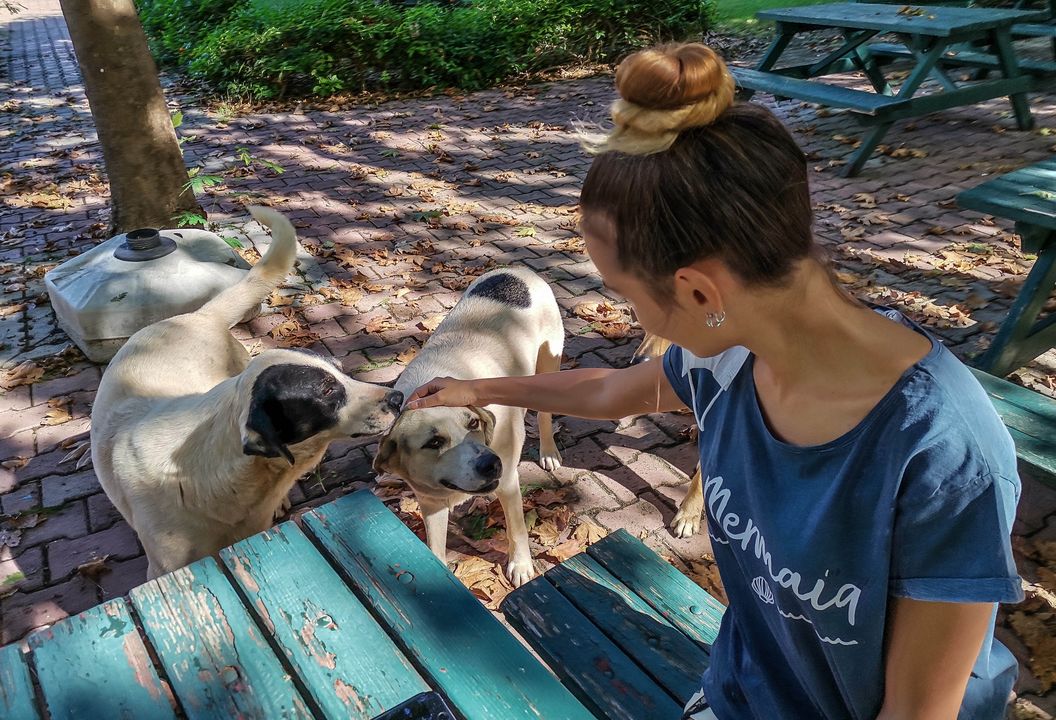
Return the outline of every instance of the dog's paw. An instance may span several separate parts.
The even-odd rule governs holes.
[[[526,560],[513,560],[508,563],[506,571],[507,576],[515,588],[525,584],[536,575],[534,565],[530,557]]]
[[[562,459],[560,453],[555,446],[552,448],[540,448],[540,453],[539,464],[541,468],[548,472],[556,471],[562,464]]]
[[[693,536],[699,531],[701,523],[701,508],[687,507],[684,505],[678,512],[672,520],[670,525],[674,536],[681,538],[688,538]]]
[[[288,513],[292,506],[289,496],[285,496],[279,506],[275,511],[273,517],[276,521],[280,519]]]

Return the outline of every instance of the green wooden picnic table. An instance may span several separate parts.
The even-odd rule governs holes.
[[[503,720],[588,719],[593,717],[376,497],[364,490],[305,514],[303,530],[291,521],[222,550],[219,562],[211,557],[133,589],[129,599],[112,600],[28,637],[28,654],[15,644],[0,649],[0,716],[6,720],[82,718],[260,718],[372,718],[425,690],[436,689],[461,718]]]
[[[1021,72],[1009,31],[1014,24],[1045,19],[1044,11],[851,3],[839,3],[759,11],[757,18],[776,23],[776,37],[755,69],[735,68],[731,70],[745,96],[758,91],[851,110],[863,125],[870,126],[857,150],[842,172],[846,177],[857,174],[894,122],[900,120],[999,97],[1009,96],[1019,129],[1029,129],[1034,124],[1025,94],[1032,86],[1032,78]],[[940,61],[953,50],[972,43],[991,48],[999,77],[967,82],[950,77]],[[839,47],[816,61],[779,67],[779,60],[798,34],[833,29],[839,30],[845,39]],[[885,70],[867,43],[880,35],[895,37],[914,64],[905,80],[895,88],[885,76]],[[858,70],[867,77],[873,88],[873,93],[827,82],[818,78]],[[931,77],[941,85],[942,92],[919,93],[924,82]]]
[[[959,194],[956,202],[962,207],[1012,220],[1020,237],[1023,251],[1038,255],[1009,313],[988,350],[978,362],[980,368],[994,375],[1003,376],[1048,350],[1056,346],[1056,314],[1039,320],[1039,316],[1056,287],[1056,160],[1046,160],[997,177]]]

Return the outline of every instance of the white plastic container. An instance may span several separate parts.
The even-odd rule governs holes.
[[[222,238],[210,232],[191,229],[173,230],[138,230],[116,236],[56,267],[45,275],[45,283],[59,324],[90,360],[101,363],[109,361],[129,337],[143,327],[166,318],[196,310],[219,291],[239,281],[250,267]]]

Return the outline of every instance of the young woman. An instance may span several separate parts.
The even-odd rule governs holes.
[[[805,157],[783,125],[762,105],[733,103],[733,81],[721,59],[706,46],[691,44],[641,51],[619,65],[613,132],[587,142],[596,155],[580,196],[585,245],[607,287],[630,302],[643,329],[675,343],[662,360],[623,369],[580,369],[537,376],[472,381],[436,379],[413,394],[409,407],[503,404],[587,418],[610,419],[689,406],[697,417],[708,530],[729,602],[698,699],[686,715],[730,720],[788,718],[995,719],[1002,717],[1017,670],[1013,656],[992,637],[997,603],[1022,599],[1009,539],[1020,489],[1013,443],[982,389],[964,366],[933,337],[895,311],[858,304],[836,286],[814,243]]]

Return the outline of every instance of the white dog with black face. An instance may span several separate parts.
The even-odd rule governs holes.
[[[136,332],[113,358],[101,381],[92,412],[91,444],[93,464],[102,488],[141,540],[147,556],[149,579],[169,572],[271,526],[275,516],[288,506],[287,496],[295,481],[317,465],[330,442],[338,438],[382,433],[393,423],[404,397],[387,388],[351,380],[327,360],[307,352],[272,349],[252,358],[228,330],[268,297],[293,266],[297,245],[294,228],[284,216],[265,208],[249,208],[255,219],[273,229],[273,243],[264,256],[239,283],[225,290],[196,311],[161,321]]]
[[[429,547],[445,564],[449,510],[472,495],[496,493],[504,510],[509,544],[508,576],[517,587],[535,575],[523,512],[518,466],[525,437],[525,409],[494,406],[487,408],[428,408],[403,412],[382,441],[374,462],[375,469],[397,475],[412,485],[422,510]],[[396,383],[395,388],[407,396],[424,383],[441,376],[465,379],[528,375],[559,370],[564,333],[560,310],[548,284],[524,267],[493,270],[474,281]],[[553,439],[551,415],[538,414],[540,465],[549,472],[560,466],[560,456]]]

